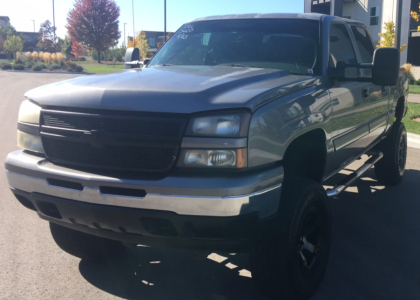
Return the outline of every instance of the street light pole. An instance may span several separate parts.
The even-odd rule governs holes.
[[[166,0],[164,0],[164,44],[165,44],[167,40],[166,27]]]
[[[126,38],[126,32],[125,27],[127,23],[124,23],[124,44],[127,49]]]
[[[53,19],[54,33],[54,40],[56,39],[56,35],[55,20],[55,15],[54,4],[54,0],[52,0],[53,8]]]
[[[133,44],[134,46],[135,35],[135,31],[134,16],[134,0],[132,0],[132,6],[133,22]]]
[[[33,22],[33,28],[35,34],[35,21],[34,20],[30,20]]]

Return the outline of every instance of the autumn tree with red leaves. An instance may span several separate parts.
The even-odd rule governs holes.
[[[70,53],[74,55],[75,57],[79,57],[83,53],[83,49],[82,45],[78,42],[74,40],[72,42],[71,50],[72,49]]]
[[[118,18],[120,13],[120,9],[113,0],[76,0],[73,9],[69,11],[67,19],[68,24],[66,25],[69,35],[75,40],[81,43],[85,46],[97,50],[98,54],[98,63],[100,63],[100,52],[104,51],[117,44],[120,34],[118,30]]]

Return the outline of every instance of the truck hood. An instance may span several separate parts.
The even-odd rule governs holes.
[[[53,107],[134,111],[178,113],[191,113],[211,110],[231,108],[248,108],[253,111],[262,103],[300,89],[312,86],[315,80],[311,76],[292,75],[285,71],[269,69],[223,66],[162,66],[142,69],[132,69],[119,72],[100,75],[82,76],[77,78],[47,85],[29,91],[24,95],[43,107]]]

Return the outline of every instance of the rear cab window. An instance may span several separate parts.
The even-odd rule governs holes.
[[[335,68],[338,62],[343,62],[347,64],[357,64],[357,60],[354,48],[347,28],[344,24],[336,23],[332,23],[330,28],[329,45],[330,50],[329,57],[329,68]],[[351,78],[358,77],[358,72],[357,68],[346,68],[345,72],[345,76]]]
[[[362,26],[352,25],[351,28],[353,33],[356,40],[357,46],[361,56],[361,62],[364,63],[372,63],[373,59],[374,48],[373,45],[371,38],[368,32]],[[363,75],[366,76],[371,76],[372,74],[372,70],[370,69],[363,69]]]

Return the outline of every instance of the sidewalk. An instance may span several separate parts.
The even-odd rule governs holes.
[[[411,103],[415,103],[420,104],[420,95],[418,94],[409,94],[408,97],[408,102]]]
[[[407,139],[408,147],[413,148],[420,149],[420,135],[415,134],[411,133],[407,133]]]

